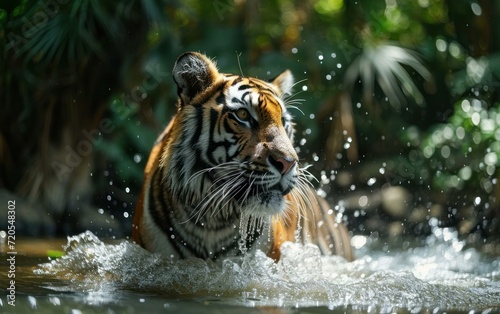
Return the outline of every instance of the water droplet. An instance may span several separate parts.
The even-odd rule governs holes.
[[[498,158],[496,154],[497,153],[491,152],[487,154],[486,154],[484,158],[484,160],[485,164],[490,165],[496,165]]]
[[[436,42],[436,46],[437,50],[441,52],[445,52],[447,48],[447,42],[442,39],[437,39]]]
[[[474,203],[476,206],[480,204],[481,203],[481,199],[479,196],[474,199]]]
[[[482,13],[482,9],[480,5],[478,3],[474,2],[472,3],[471,4],[471,9],[473,13],[477,16],[480,16]]]
[[[450,156],[451,152],[451,151],[448,145],[444,145],[441,149],[441,154],[443,157],[444,158],[448,158]]]
[[[481,120],[480,114],[478,112],[474,112],[471,117],[471,120],[473,124],[477,126],[477,124],[478,126]]]
[[[495,173],[496,167],[493,165],[488,165],[486,168],[486,173],[491,176]],[[491,185],[488,181],[488,186],[492,186]]]
[[[141,162],[142,158],[143,157],[139,154],[135,154],[133,157],[134,162],[137,163]]]
[[[358,203],[360,207],[365,207],[368,203],[368,197],[364,195],[359,198]]]
[[[366,245],[367,241],[367,237],[359,235],[358,235],[351,237],[351,245],[357,249],[359,249]]]
[[[470,167],[469,166],[465,166],[459,171],[459,175],[462,179],[463,180],[468,180],[470,179],[472,175],[472,171]]]

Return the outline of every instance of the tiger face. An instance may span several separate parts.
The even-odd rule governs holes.
[[[290,114],[287,110],[283,98],[290,94],[294,79],[288,70],[269,82],[228,74],[220,74],[211,60],[198,53],[188,53],[181,56],[174,67],[173,76],[178,88],[179,99],[178,110],[179,133],[170,151],[163,159],[168,161],[170,171],[166,176],[175,190],[186,195],[185,201],[192,202],[191,206],[197,206],[199,211],[208,210],[208,206],[218,205],[213,210],[224,210],[228,206],[238,207],[253,216],[269,216],[282,213],[286,207],[284,196],[288,194],[298,184],[298,157],[293,146],[293,127]],[[175,173],[181,168],[181,174]],[[186,186],[190,192],[185,193]]]

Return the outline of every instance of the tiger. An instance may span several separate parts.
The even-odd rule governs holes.
[[[197,258],[213,260],[240,255],[260,249],[276,262],[280,260],[282,243],[288,242],[314,243],[324,255],[339,255],[350,261],[354,259],[348,230],[323,198],[318,195],[309,180],[311,174],[299,164],[299,158],[293,143],[295,128],[286,100],[291,98],[294,81],[292,74],[288,69],[269,81],[241,75],[220,73],[215,62],[205,55],[197,52],[186,52],[178,57],[172,72],[178,95],[176,113],[154,144],[144,170],[144,180],[135,210],[132,228],[132,240],[147,250],[174,259]]]

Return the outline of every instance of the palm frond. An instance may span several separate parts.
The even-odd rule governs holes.
[[[137,6],[134,1],[119,5],[118,9],[113,5],[97,0],[76,0],[67,4],[59,6],[56,14],[47,18],[47,20],[34,27],[30,36],[26,36],[26,42],[18,52],[18,56],[23,56],[27,60],[48,63],[61,61],[61,57],[67,57],[69,62],[79,60],[93,53],[102,57],[105,53],[105,47],[112,43],[119,47],[127,36],[125,24],[132,19],[140,18],[136,12]],[[20,32],[23,28],[22,21],[33,20],[34,15],[39,13],[36,8],[31,8],[23,12],[23,16],[15,20],[12,25]],[[141,0],[141,4],[151,15],[154,8],[160,10],[157,2],[145,4]],[[160,18],[156,16],[150,19]]]
[[[432,81],[432,76],[414,51],[390,44],[382,44],[372,48],[366,48],[354,61],[349,67],[346,72],[344,81],[348,88],[352,88],[360,78],[363,85],[363,93],[364,101],[371,104],[374,93],[374,82],[376,81],[388,99],[389,103],[396,109],[400,109],[403,104],[405,104],[408,98],[412,98],[419,105],[423,104],[424,98],[415,84],[413,79],[407,71],[404,66],[408,66],[414,70],[427,81]]]

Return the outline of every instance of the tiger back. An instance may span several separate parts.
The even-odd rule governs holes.
[[[134,241],[149,250],[175,259],[192,257],[215,259],[257,249],[265,250],[275,260],[280,259],[280,247],[286,240],[317,244],[323,254],[338,254],[349,260],[353,259],[349,236],[345,226],[335,220],[335,215],[328,204],[315,193],[307,178],[307,171],[300,167],[298,157],[293,145],[294,127],[285,99],[292,94],[293,76],[288,70],[268,82],[259,79],[220,73],[212,61],[201,53],[189,52],[179,57],[173,69],[173,77],[177,87],[178,101],[176,114],[155,143],[146,165],[142,190],[135,209],[132,237]]]

